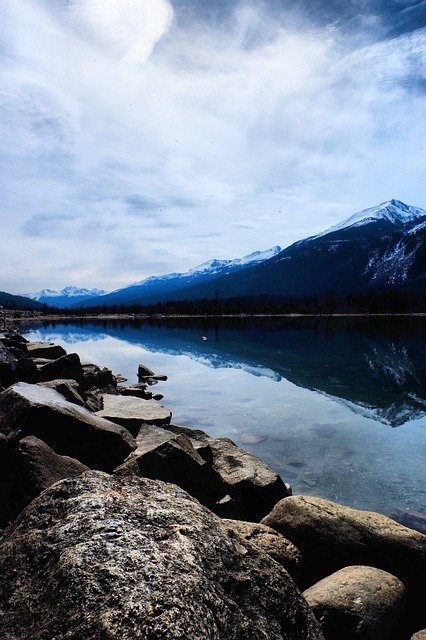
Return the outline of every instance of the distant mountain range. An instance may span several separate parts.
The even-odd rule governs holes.
[[[89,299],[93,297],[98,297],[106,293],[106,291],[96,288],[92,289],[83,288],[79,288],[72,286],[68,286],[59,291],[48,289],[44,289],[38,292],[26,294],[22,294],[31,299],[42,303],[46,303],[51,306],[62,308],[73,307],[80,301]]]
[[[7,309],[29,310],[34,311],[41,311],[44,306],[36,301],[31,300],[27,297],[11,294],[6,292],[0,291],[0,307]]]
[[[346,295],[359,293],[371,289],[382,291],[390,287],[416,292],[426,292],[426,211],[394,199],[357,213],[344,221],[316,235],[297,242],[283,250],[278,245],[264,252],[258,251],[242,258],[231,260],[210,260],[184,273],[172,273],[160,276],[152,276],[109,293],[95,289],[79,289],[69,286],[59,292],[47,290],[27,296],[57,307],[77,307],[103,305],[153,304],[160,301],[208,298],[227,298],[260,295],[306,297],[329,292]]]

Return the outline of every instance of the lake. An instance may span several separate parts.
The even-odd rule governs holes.
[[[137,365],[142,362],[156,372],[170,377],[167,382],[158,383],[154,390],[165,395],[163,404],[172,410],[174,423],[203,429],[213,436],[226,436],[264,460],[292,485],[294,493],[315,495],[358,508],[393,514],[396,510],[426,512],[424,477],[426,451],[426,318],[281,318],[167,319],[142,322],[118,321],[77,321],[25,325],[23,331],[30,340],[51,341],[62,345],[70,352],[77,352],[83,361],[92,361],[126,377],[129,384],[137,381]]]

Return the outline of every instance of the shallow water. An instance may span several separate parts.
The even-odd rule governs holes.
[[[25,335],[32,340],[46,340],[61,344],[70,352],[77,351],[83,360],[97,363],[125,376],[129,384],[137,381],[137,365],[142,363],[170,378],[154,388],[165,396],[162,402],[172,411],[174,423],[201,428],[216,436],[227,436],[265,460],[293,485],[293,492],[321,496],[347,505],[389,514],[400,508],[425,512],[424,462],[426,458],[426,318],[355,319],[337,318],[333,319],[233,319],[214,321],[167,320],[146,322],[65,322],[26,326]]]

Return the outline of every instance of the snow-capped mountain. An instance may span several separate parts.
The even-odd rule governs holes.
[[[161,282],[168,280],[179,279],[187,280],[192,278],[196,278],[201,275],[212,276],[250,265],[265,261],[278,254],[282,250],[280,246],[276,246],[264,251],[256,251],[241,258],[233,259],[214,259],[205,262],[185,272],[175,272],[159,276],[151,276],[139,281],[135,282],[113,291],[113,293],[134,287]]]
[[[404,225],[409,222],[413,222],[426,215],[426,211],[417,207],[408,205],[396,199],[392,199],[374,207],[366,209],[354,214],[344,221],[333,226],[315,236],[317,238],[336,231],[362,225],[369,224],[374,221],[381,221],[386,220],[394,224]]]
[[[241,258],[220,260],[214,259],[203,263],[183,273],[171,273],[159,276],[151,276],[116,290],[108,294],[93,298],[87,301],[87,305],[132,304],[140,303],[147,304],[153,303],[163,299],[176,299],[182,296],[180,292],[191,286],[206,283],[217,277],[228,275],[262,263],[281,253],[281,247],[275,246],[265,251],[256,251]],[[86,301],[77,305],[85,307]]]
[[[22,294],[31,299],[43,303],[45,302],[51,306],[63,308],[73,306],[78,302],[94,297],[102,296],[106,293],[104,290],[98,289],[79,288],[74,286],[68,286],[59,291],[54,290],[47,288],[35,293]]]
[[[265,261],[255,264],[250,264],[243,270],[219,274],[205,282],[187,282],[187,286],[176,292],[169,291],[162,299],[183,299],[212,298],[216,295],[222,298],[262,295],[301,297],[311,296],[328,292],[339,295],[349,295],[373,289],[381,291],[390,287],[396,287],[411,291],[426,292],[426,211],[417,207],[409,206],[398,200],[390,200],[377,206],[359,212],[322,233],[297,242]]]

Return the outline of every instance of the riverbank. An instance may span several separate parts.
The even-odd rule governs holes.
[[[98,569],[109,574],[108,584],[134,585],[135,575],[147,586],[147,575],[141,576],[135,567],[124,575],[124,565],[109,566],[108,545],[117,544],[116,550],[129,559],[137,552],[119,545],[131,535],[137,535],[131,522],[136,516],[145,528],[144,549],[154,549],[149,561],[161,563],[168,555],[155,546],[159,540],[172,539],[174,553],[180,558],[179,571],[194,578],[194,549],[189,556],[185,540],[197,540],[204,550],[197,563],[204,567],[197,579],[206,579],[204,560],[209,553],[199,537],[201,522],[208,522],[216,537],[213,546],[226,547],[228,557],[220,572],[207,582],[219,589],[222,607],[236,606],[239,613],[236,629],[243,629],[247,615],[238,593],[226,591],[230,582],[229,562],[235,566],[248,555],[252,564],[242,584],[264,578],[265,584],[280,583],[288,596],[291,587],[275,565],[278,558],[302,590],[311,588],[319,579],[330,579],[326,591],[341,578],[335,573],[349,564],[367,565],[394,577],[385,579],[381,573],[365,574],[353,581],[344,616],[340,621],[341,637],[346,637],[344,623],[354,615],[350,603],[355,598],[369,599],[372,608],[374,598],[365,594],[365,584],[375,585],[375,580],[390,581],[381,613],[376,612],[375,624],[380,638],[405,637],[421,626],[417,614],[417,597],[421,590],[421,568],[424,561],[424,537],[378,514],[368,514],[314,498],[290,497],[290,487],[266,465],[225,438],[211,438],[206,433],[172,424],[171,413],[148,397],[158,376],[152,371],[141,368],[139,384],[123,387],[111,371],[93,365],[82,365],[76,354],[59,353],[57,346],[27,344],[17,336],[5,336],[3,343],[2,383],[5,388],[0,398],[0,415],[2,455],[7,458],[9,471],[3,485],[14,513],[35,498],[34,487],[44,491],[5,532],[2,544],[7,545],[19,534],[29,533],[47,508],[56,525],[47,525],[59,549],[70,549],[58,530],[72,525],[75,535],[72,544],[86,544]],[[271,592],[255,614],[251,600],[251,636],[232,635],[230,625],[225,632],[214,616],[201,636],[196,630],[190,638],[233,637],[295,638],[322,637],[303,601],[291,595],[294,608],[278,621],[271,613]],[[177,634],[173,625],[161,636],[156,635],[164,622],[145,610],[134,615],[145,634],[130,637],[189,637]],[[150,585],[156,584],[157,594],[150,602],[154,610],[171,611],[159,599],[167,597],[165,583],[160,590],[162,570],[153,570]],[[93,510],[94,501],[99,508],[89,535],[97,534],[100,548],[90,547],[88,530],[80,531],[85,515]],[[120,497],[130,491],[140,494],[141,505],[150,497],[150,513],[138,514],[134,501],[120,506]],[[304,626],[287,635],[280,633],[297,609]],[[187,600],[195,595],[190,591],[179,603],[181,617],[195,615]],[[28,638],[17,628],[18,610],[7,619],[17,638]],[[171,498],[161,481],[171,483],[185,490]],[[119,618],[128,604],[113,591]],[[96,603],[103,611],[110,610],[110,593]],[[110,637],[125,637],[122,627],[109,626]],[[154,514],[162,512],[167,502],[168,522],[159,523]],[[75,607],[77,596],[65,590],[66,599]],[[92,584],[93,576],[83,572],[83,584]],[[74,478],[48,489],[59,478]],[[44,636],[52,637],[52,628],[44,627]],[[180,502],[180,510],[173,510],[172,503]],[[405,620],[403,630],[398,626],[400,618]],[[17,580],[6,573],[11,584]],[[336,602],[328,607],[336,612]],[[169,571],[168,581],[176,578]],[[265,551],[275,557],[271,562]]]

